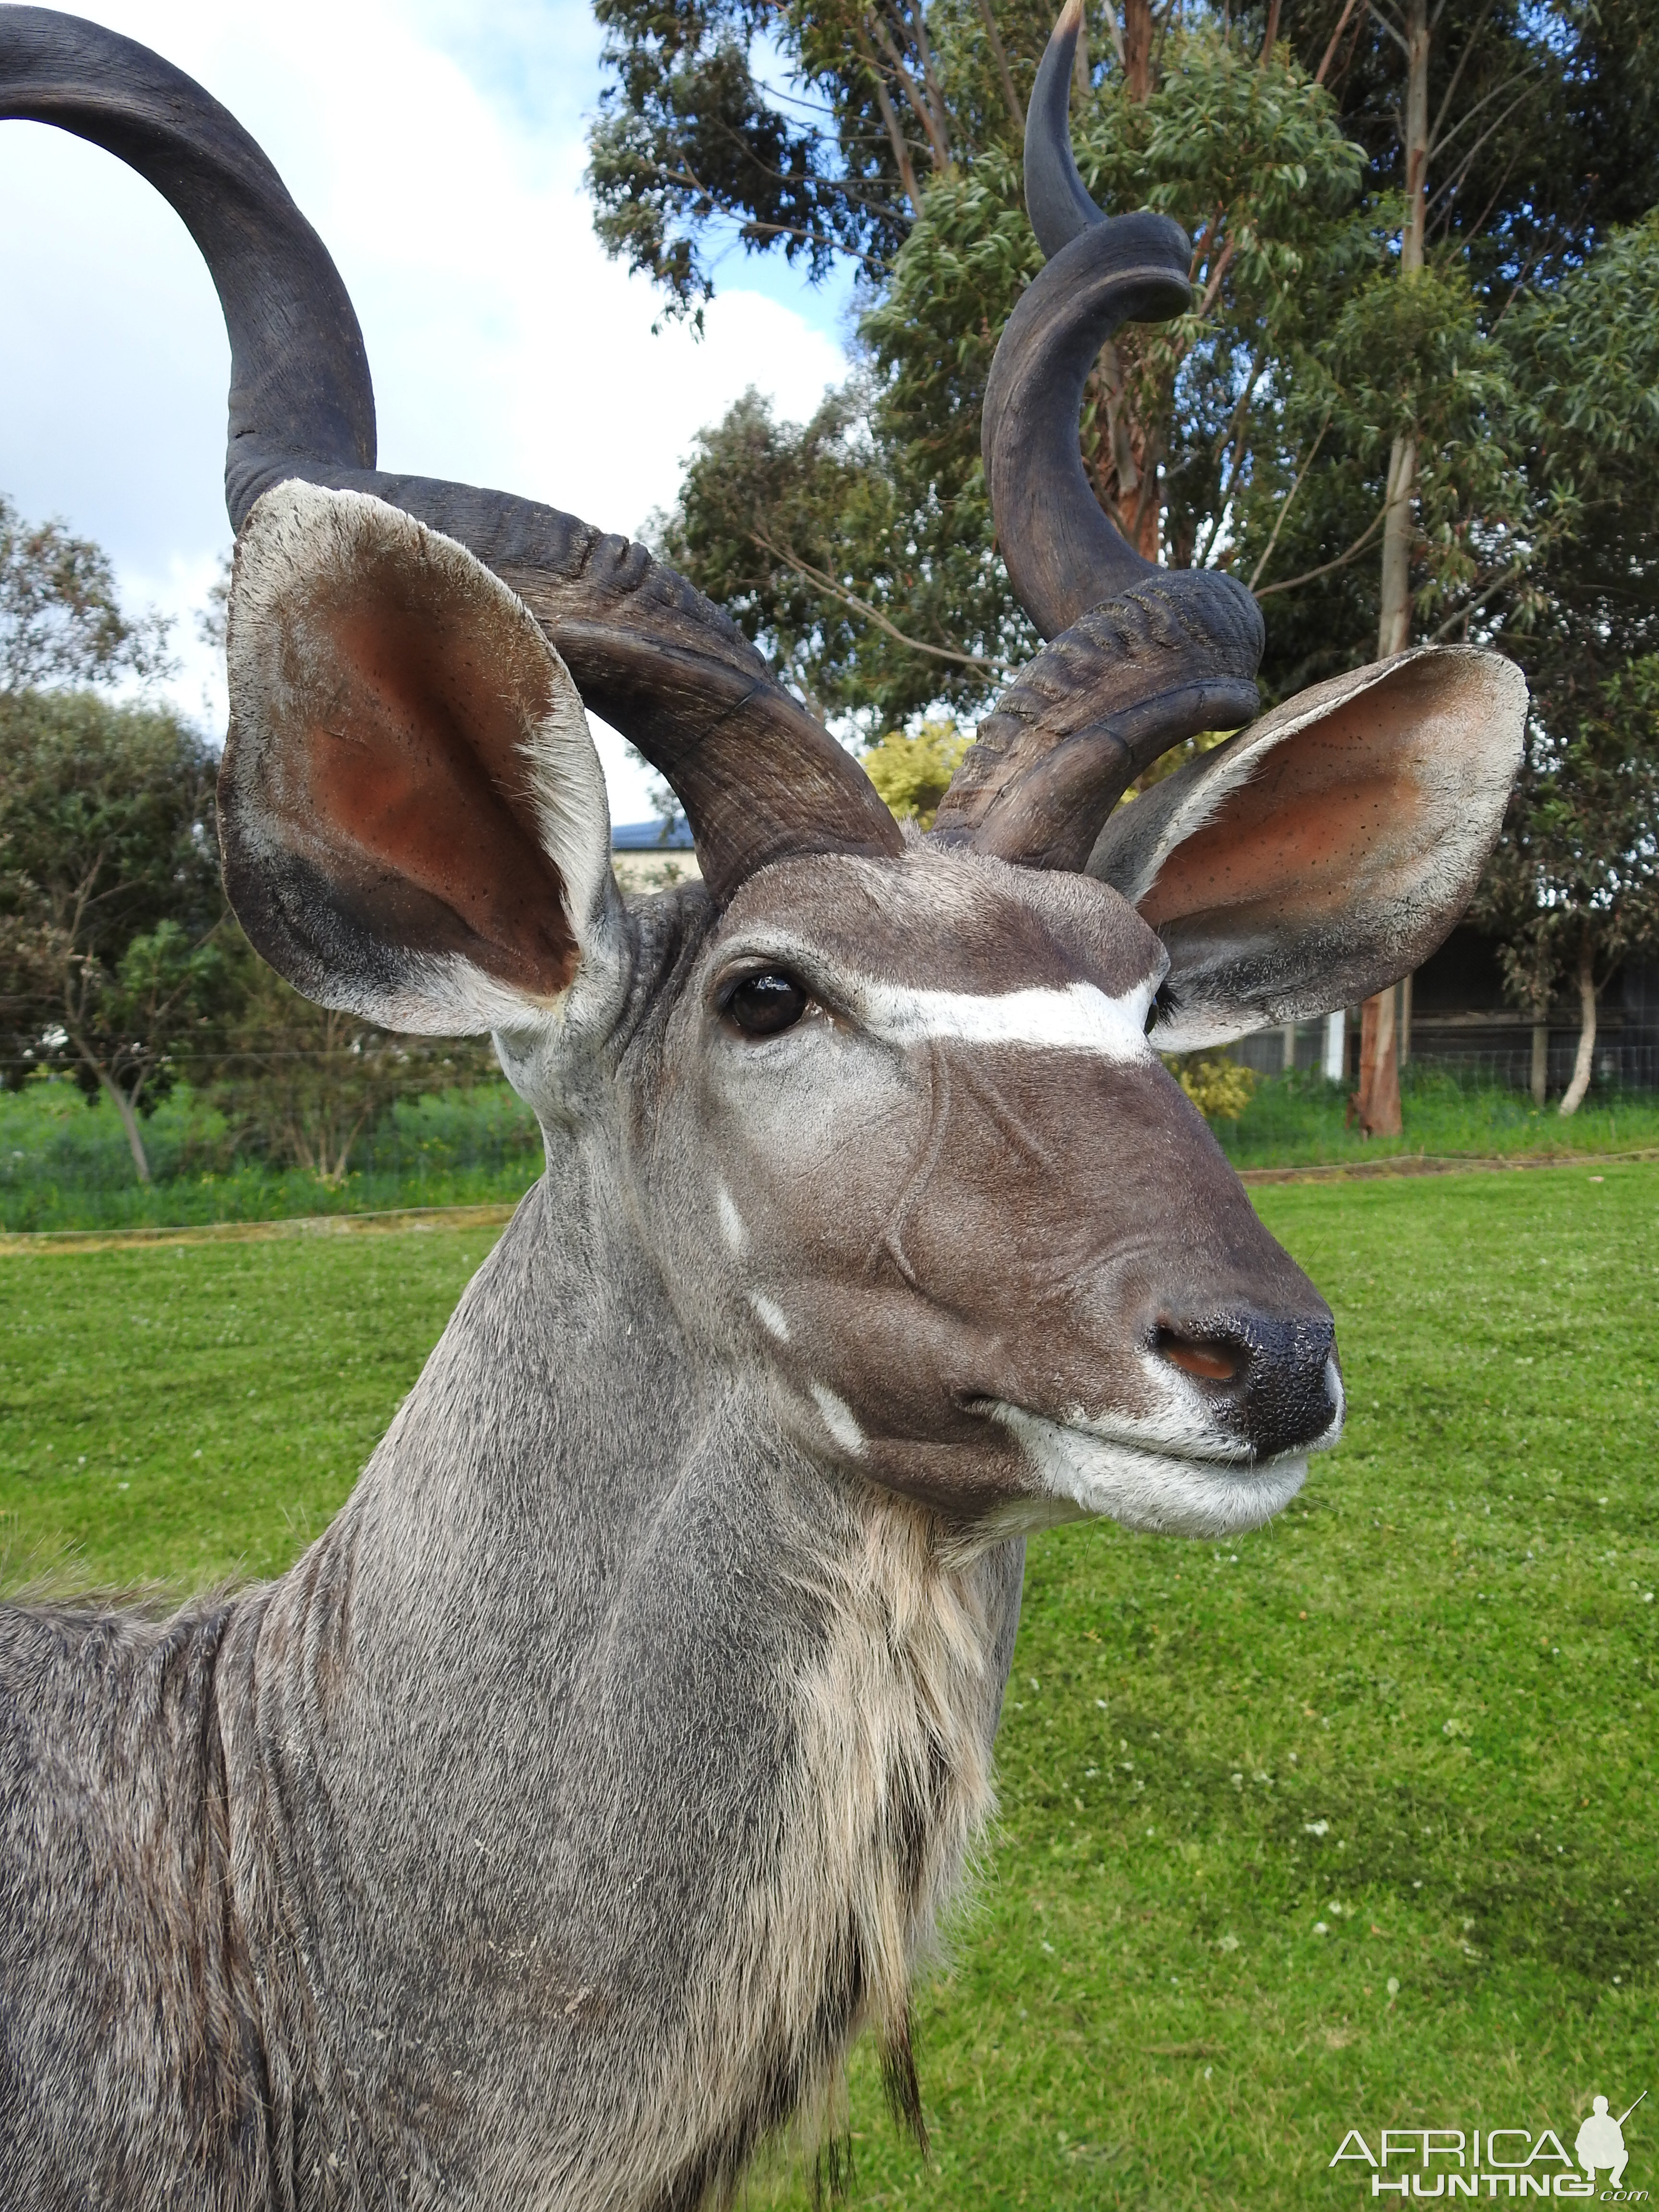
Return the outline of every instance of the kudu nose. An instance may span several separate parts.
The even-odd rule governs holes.
[[[1212,1408],[1259,1458],[1271,1457],[1305,1448],[1329,1430],[1341,1403],[1334,1351],[1334,1323],[1328,1315],[1281,1317],[1242,1307],[1201,1317],[1176,1316],[1160,1322],[1153,1334],[1152,1349],[1167,1364],[1200,1380]]]

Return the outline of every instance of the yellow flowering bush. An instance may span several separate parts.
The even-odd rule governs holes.
[[[861,763],[882,799],[896,818],[914,820],[922,831],[932,827],[939,804],[969,746],[969,738],[958,730],[952,717],[928,718],[915,735],[895,730],[886,734],[865,753]]]
[[[1257,1072],[1220,1054],[1164,1055],[1164,1064],[1176,1076],[1182,1088],[1207,1121],[1237,1121],[1249,1104],[1260,1079]]]

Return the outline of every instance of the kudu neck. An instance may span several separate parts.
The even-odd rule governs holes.
[[[783,2112],[747,2085],[777,2081],[815,2095],[860,2024],[901,2034],[911,1971],[989,1805],[989,1749],[1018,1609],[1018,1546],[959,1571],[938,1565],[921,1511],[843,1481],[793,1452],[740,1376],[691,1351],[613,1155],[583,1136],[550,1144],[550,1166],[480,1272],[339,1519],[289,1575],[250,1604],[224,1687],[227,1764],[239,1819],[262,1844],[239,1864],[237,1906],[264,1980],[263,2031],[296,2088],[292,2139],[329,2153],[307,2112],[349,2112],[351,2160],[401,2157],[400,2112],[421,2112],[458,2205],[526,2200],[576,2160],[582,2201],[630,2206],[694,2201],[705,2170],[732,2172]],[[469,2117],[483,2099],[512,2123],[480,2133]],[[398,2034],[364,2043],[360,2023],[396,2018]]]

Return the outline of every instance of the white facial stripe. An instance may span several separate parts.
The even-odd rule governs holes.
[[[1146,1063],[1154,1056],[1144,1028],[1158,981],[1150,976],[1118,997],[1080,981],[1061,988],[1031,988],[995,995],[916,989],[884,982],[865,982],[858,994],[857,1012],[869,1031],[901,1046],[933,1039],[1042,1049],[1088,1052],[1118,1063]]]
[[[836,1394],[817,1382],[811,1383],[811,1392],[831,1437],[845,1450],[855,1455],[862,1455],[866,1440],[851,1410]]]
[[[789,1342],[790,1332],[787,1319],[781,1308],[772,1298],[759,1291],[752,1291],[748,1294],[750,1305],[762,1324],[775,1339],[784,1343]]]

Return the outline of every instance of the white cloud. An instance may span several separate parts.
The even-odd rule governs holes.
[[[742,262],[729,265],[700,344],[683,325],[651,334],[661,301],[600,253],[580,184],[583,117],[598,95],[598,31],[579,0],[505,0],[487,15],[457,0],[293,0],[281,9],[191,0],[82,0],[82,11],[159,51],[208,86],[261,143],[336,258],[362,323],[375,380],[383,465],[514,489],[626,532],[672,497],[692,436],[752,381],[788,416],[806,414],[844,367],[827,301],[744,287]],[[229,533],[220,500],[228,350],[212,285],[184,228],[150,186],[101,151],[38,125],[0,125],[0,483],[30,516],[56,514],[107,546],[130,599],[186,614],[199,603]],[[216,675],[186,617],[174,633],[185,664],[176,696],[195,714]],[[646,811],[643,780],[604,741],[618,818]]]

